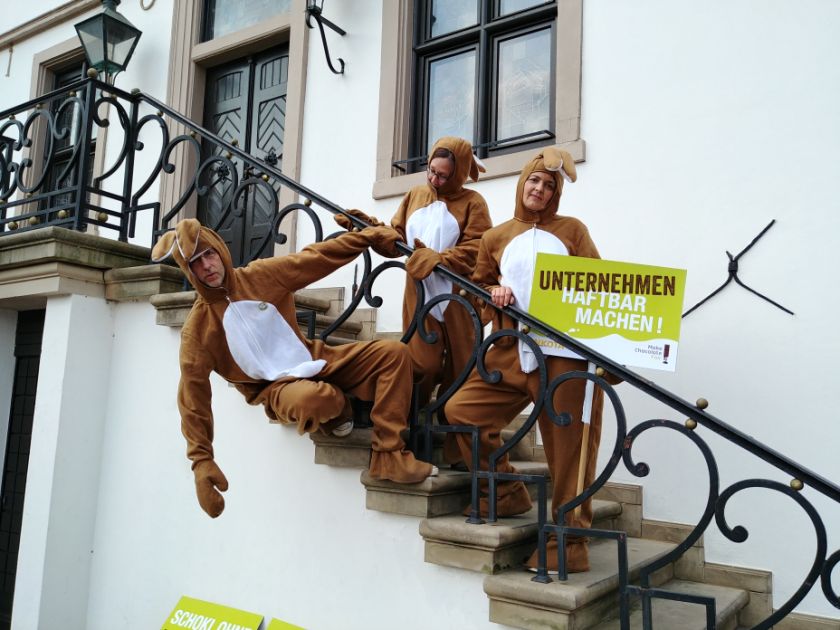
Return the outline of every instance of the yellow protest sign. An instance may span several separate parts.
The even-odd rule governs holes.
[[[537,255],[529,312],[553,327],[623,365],[674,371],[678,347],[686,274],[685,270],[623,262],[542,253]],[[531,334],[545,353],[562,356],[575,356],[572,352],[549,339],[537,334]]]
[[[179,630],[183,629],[196,630],[260,630],[264,617],[256,614],[205,601],[183,596],[168,617],[161,630]]]

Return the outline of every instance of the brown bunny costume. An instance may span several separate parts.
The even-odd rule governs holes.
[[[373,477],[404,483],[420,482],[432,473],[434,468],[406,451],[399,431],[405,428],[410,406],[411,363],[404,345],[397,342],[377,341],[334,346],[306,339],[297,327],[293,293],[351,261],[368,246],[386,247],[394,232],[386,228],[370,228],[307,247],[297,254],[254,261],[243,268],[233,268],[225,242],[213,231],[188,218],[162,237],[153,250],[152,259],[158,261],[172,255],[199,295],[182,329],[180,354],[181,378],[177,397],[189,459],[193,462],[199,504],[212,518],[221,514],[225,502],[217,490],[227,490],[227,481],[214,461],[210,374],[214,370],[243,394],[249,404],[263,404],[268,416],[285,423],[296,423],[299,433],[312,432],[336,418],[347,419],[345,392],[374,402],[371,416],[374,426],[370,471]],[[210,248],[219,254],[225,270],[222,284],[215,289],[198,281],[189,264]]]
[[[431,272],[438,263],[467,278],[473,271],[481,235],[492,226],[486,202],[478,192],[463,187],[468,178],[477,181],[484,168],[474,157],[471,144],[466,140],[456,137],[442,137],[435,143],[430,154],[441,148],[451,150],[455,160],[454,172],[437,190],[430,182],[412,188],[404,197],[391,223],[405,242],[417,248],[406,263],[407,276],[403,304],[403,330],[409,326],[417,303],[416,279],[423,282],[427,301],[437,295],[454,292],[452,283]],[[467,363],[474,345],[473,323],[468,314],[460,305],[443,302],[435,306],[424,321],[425,329],[437,333],[437,341],[433,344],[425,343],[417,333],[408,342],[416,379],[420,383],[420,406],[427,404],[436,385],[441,384],[441,393],[453,382]]]
[[[517,188],[514,218],[486,232],[481,240],[473,281],[488,290],[500,285],[511,286],[517,307],[528,309],[536,253],[541,252],[598,258],[599,254],[585,226],[577,219],[557,215],[564,178],[575,182],[576,172],[573,158],[565,151],[547,147],[522,169]],[[475,370],[463,386],[446,405],[446,415],[450,423],[480,427],[480,469],[487,470],[489,453],[502,445],[500,434],[513,418],[539,395],[539,378],[534,357],[526,347],[510,338],[503,338],[487,352],[485,364],[488,371],[500,370],[503,379],[497,384],[486,383]],[[559,412],[568,412],[573,418],[571,426],[559,427],[543,411],[538,420],[553,484],[552,510],[576,497],[583,424],[581,420],[585,383],[581,379],[562,384],[554,393],[554,408]],[[541,211],[530,211],[523,203],[524,184],[536,170],[552,176],[556,187],[553,195]],[[521,482],[500,482],[498,486],[498,512],[500,516],[523,513],[532,506],[527,490]],[[595,387],[588,446],[589,457],[584,480],[586,486],[593,481],[601,430],[603,391]],[[572,370],[587,370],[586,361],[552,355],[546,359],[549,380]],[[567,546],[568,571],[577,572],[589,570],[586,541],[577,540]],[[486,320],[494,319],[494,330],[513,327],[514,322],[489,305],[485,310]],[[592,520],[591,500],[583,504],[579,518],[569,515],[571,527],[590,527]],[[471,463],[469,436],[456,433],[464,461]],[[497,472],[514,472],[506,455],[498,463]],[[556,539],[549,549],[549,566],[556,569]],[[486,512],[486,500],[482,500],[482,511]]]

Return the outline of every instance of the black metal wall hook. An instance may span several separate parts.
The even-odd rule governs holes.
[[[788,309],[746,285],[738,278],[738,260],[776,223],[774,218],[740,253],[734,256],[728,251],[725,251],[729,259],[728,270],[729,276],[723,284],[698,303],[693,306],[682,315],[683,319],[721,291],[732,281],[744,288],[758,297],[766,301],[789,314],[794,315],[793,311]]]
[[[342,58],[336,58],[340,65],[340,70],[336,70],[332,62],[325,35],[324,26],[325,25],[342,36],[347,33],[322,15],[323,7],[323,0],[320,0],[320,3],[315,0],[309,0],[307,4],[306,13],[306,24],[308,28],[314,28],[310,22],[310,18],[314,18],[317,23],[320,33],[327,63],[330,70],[335,74],[344,74],[345,63]]]

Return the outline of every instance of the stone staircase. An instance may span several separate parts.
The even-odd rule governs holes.
[[[426,562],[486,574],[483,587],[489,601],[489,619],[504,626],[536,630],[619,630],[617,553],[614,541],[594,538],[590,546],[591,571],[545,584],[532,581],[534,574],[523,569],[522,562],[537,545],[536,511],[479,525],[467,524],[461,511],[470,501],[470,474],[442,467],[440,475],[411,486],[371,479],[367,472],[373,430],[359,426],[345,439],[312,433],[317,464],[361,469],[361,481],[366,489],[366,505],[368,509],[417,517],[424,542]],[[745,630],[772,614],[772,576],[767,572],[706,562],[702,538],[679,559],[653,574],[650,586],[713,599],[716,603],[716,628],[723,630]],[[631,584],[641,567],[665,555],[687,536],[690,526],[645,519],[642,512],[642,487],[608,482],[594,498],[594,528],[626,532]],[[166,285],[155,276],[154,285],[172,293],[151,294],[145,289],[132,289],[118,299],[137,299],[144,294],[157,309],[157,324],[176,327],[182,325],[196,296],[191,292],[179,291],[177,270],[146,265],[144,269],[165,277]],[[316,334],[334,322],[343,307],[344,288],[309,289],[296,294],[300,328],[305,334],[310,317],[314,317]],[[654,630],[702,629],[707,627],[704,606],[655,598],[652,604]],[[330,337],[330,344],[375,338],[399,338],[398,334],[377,333],[375,309],[360,309]],[[544,452],[532,430],[511,452],[512,462],[521,473],[548,475]],[[774,627],[784,630],[840,630],[840,621],[794,613]],[[642,628],[640,603],[631,601],[631,629]],[[522,415],[503,432],[503,439],[509,439],[526,419]],[[120,278],[115,286],[124,293],[131,284]],[[358,416],[366,412],[362,404]]]
[[[469,524],[461,512],[470,500],[470,474],[442,468],[439,476],[411,486],[371,479],[366,469],[369,457],[371,429],[357,429],[345,439],[314,435],[316,464],[363,468],[360,481],[365,487],[367,509],[419,517],[419,533],[425,541],[425,562],[486,574],[483,587],[489,601],[489,619],[504,626],[534,630],[619,630],[617,546],[613,540],[593,539],[590,545],[590,572],[572,575],[563,583],[554,576],[548,585],[532,581],[535,574],[522,569],[523,562],[537,545],[536,508],[526,514],[479,525]],[[772,576],[767,572],[706,562],[702,538],[678,560],[662,568],[651,577],[651,587],[716,600],[715,627],[721,630],[739,630],[751,627],[772,613]],[[642,512],[642,487],[610,482],[594,497],[594,529],[626,532],[631,584],[642,567],[664,556],[689,534],[691,526],[645,519]],[[707,628],[705,606],[654,598],[652,605],[654,630],[699,630]],[[521,473],[548,474],[541,447],[531,434],[513,451],[518,457],[530,450],[534,457],[512,462]],[[794,613],[775,627],[790,630],[838,630],[840,626],[836,621]],[[642,615],[639,600],[631,601],[631,629],[642,629]],[[509,437],[524,419],[523,415],[505,432]]]

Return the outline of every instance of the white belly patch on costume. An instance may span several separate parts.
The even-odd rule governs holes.
[[[415,238],[420,240],[427,246],[437,252],[441,252],[454,246],[460,238],[460,226],[444,202],[438,200],[428,205],[415,211],[409,216],[406,226],[406,237],[409,245],[413,246]],[[439,295],[452,292],[452,282],[433,273],[422,281],[425,293],[425,303]],[[431,310],[431,315],[439,321],[443,321],[443,314],[449,303],[445,301],[434,306]]]
[[[569,255],[568,249],[561,239],[546,231],[533,226],[533,228],[515,237],[506,246],[501,257],[500,270],[502,275],[501,284],[512,287],[516,305],[522,310],[528,311],[529,307],[537,253],[547,253],[561,255]],[[536,369],[537,361],[529,347],[523,341],[518,341],[520,364],[523,372],[530,373]],[[564,348],[560,349],[549,346],[542,347],[543,353],[559,356],[579,358],[577,354]]]
[[[251,378],[272,381],[285,377],[309,378],[318,374],[326,364],[325,360],[313,360],[311,354],[273,304],[249,300],[229,302],[223,318],[223,325],[229,349],[234,359],[241,369]]]

